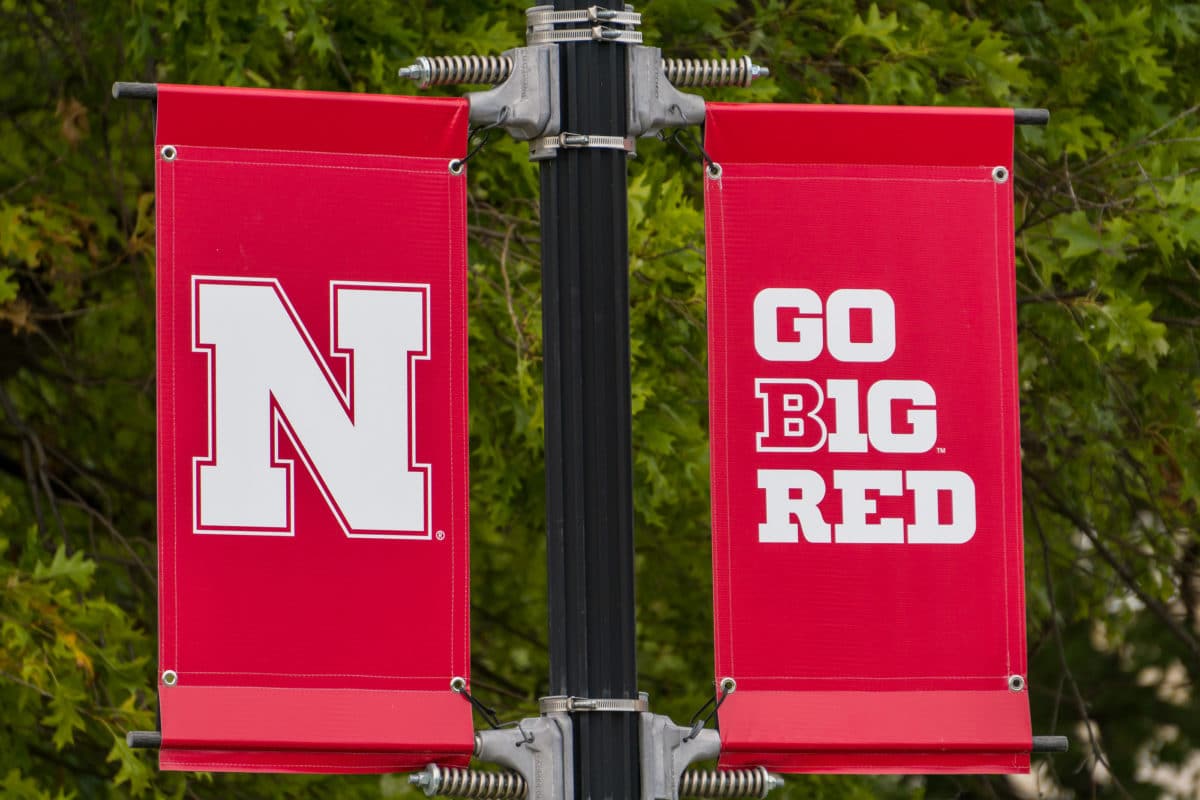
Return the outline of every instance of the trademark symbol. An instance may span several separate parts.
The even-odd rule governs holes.
[[[935,451],[939,454],[945,454],[947,451],[945,447],[937,447]]]
[[[439,541],[445,540],[446,535],[444,530],[438,530],[435,534],[435,538]]]

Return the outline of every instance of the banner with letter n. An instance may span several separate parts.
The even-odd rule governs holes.
[[[712,160],[706,178],[716,679],[736,688],[719,707],[723,765],[766,765],[781,772],[1028,772],[1032,742],[1027,690],[1015,323],[1011,110],[710,104],[707,109],[706,150]]]
[[[464,100],[159,85],[156,135],[159,574],[161,765],[164,769],[217,771],[386,772],[466,762],[474,744],[469,703],[450,689],[453,678],[469,679],[465,174],[449,165],[466,151],[468,107]]]

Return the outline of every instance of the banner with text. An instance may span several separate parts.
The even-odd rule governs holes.
[[[719,708],[723,763],[797,772],[1027,772],[1032,741],[1027,694],[1015,329],[1012,184],[1012,110],[710,104],[705,147],[713,161],[706,178],[716,678],[737,684]]]
[[[157,299],[161,766],[166,769],[218,771],[387,772],[465,762],[474,746],[470,704],[450,689],[452,678],[469,678],[465,174],[448,166],[466,150],[468,108],[463,100],[159,85],[157,113]]]

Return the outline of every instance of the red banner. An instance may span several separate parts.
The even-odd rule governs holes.
[[[159,555],[161,766],[165,769],[220,771],[386,772],[465,762],[474,746],[470,705],[451,690],[452,677],[469,678],[465,174],[452,174],[447,164],[466,150],[466,101],[305,92],[243,90],[159,85],[157,124]]]
[[[759,764],[790,772],[1027,772],[1032,741],[1027,694],[1015,329],[1012,197],[1013,114],[1010,110],[738,105],[708,104],[706,150],[717,165],[706,178],[716,678],[734,678],[736,689],[719,708],[723,765]]]

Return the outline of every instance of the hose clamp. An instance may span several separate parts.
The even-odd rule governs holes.
[[[636,26],[641,24],[643,18],[640,13],[601,8],[594,5],[586,9],[565,11],[550,10],[554,6],[536,6],[526,10],[527,27],[531,28],[564,24],[604,23]]]
[[[642,695],[637,698],[586,698],[571,696],[547,696],[539,699],[539,709],[541,714],[561,713],[596,712],[645,713],[649,707],[648,696]]]
[[[527,35],[527,44],[531,46],[543,44],[557,44],[573,42],[607,42],[629,44],[643,44],[643,34],[638,31],[617,29],[601,25],[596,25],[589,28],[557,30],[541,30],[529,31]]]
[[[528,45],[555,44],[570,42],[609,42],[631,44],[641,44],[644,36],[634,28],[642,23],[641,14],[628,10],[607,9],[594,5],[586,9],[570,10],[555,10],[553,5],[537,5],[526,10],[526,39]],[[588,26],[560,28],[556,26]]]
[[[610,135],[596,135],[566,132],[557,135],[538,138],[531,142],[530,155],[533,160],[552,158],[562,149],[582,149],[586,148],[620,150],[631,154],[636,152],[635,138]]]

